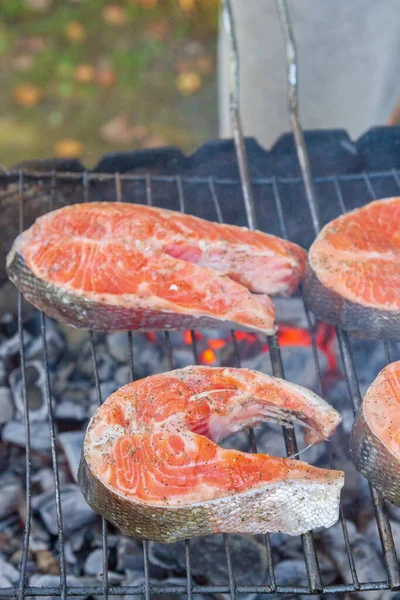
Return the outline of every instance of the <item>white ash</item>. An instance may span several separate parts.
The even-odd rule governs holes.
[[[6,423],[13,418],[14,414],[14,406],[12,393],[10,388],[1,385],[0,390],[0,425]]]
[[[42,362],[36,360],[26,361],[25,371],[26,391],[26,399],[29,409],[30,423],[47,421],[48,415],[48,410],[46,400],[46,395],[45,370]],[[15,406],[20,419],[22,420],[24,415],[24,390],[22,368],[14,369],[10,374],[9,379],[10,386],[13,394]]]

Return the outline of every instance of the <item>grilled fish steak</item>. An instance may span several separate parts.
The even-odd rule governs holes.
[[[336,325],[358,336],[367,338],[400,340],[400,197],[394,197],[373,202],[361,208],[348,213],[330,222],[323,228],[310,249],[307,269],[304,284],[304,291],[307,304],[318,318],[331,324]]]
[[[389,365],[382,370],[367,391],[353,427],[350,447],[352,459],[356,467],[382,494],[386,498],[400,507],[400,360]]]
[[[264,421],[272,421],[288,426],[299,424],[304,427],[306,443],[319,442],[331,435],[341,420],[340,415],[323,400],[307,389],[251,370],[199,366],[185,368],[146,378],[127,385],[111,395],[92,417],[85,437],[79,472],[80,487],[89,505],[128,535],[168,543],[200,535],[221,532],[254,533],[280,531],[295,535],[316,527],[333,525],[338,517],[339,498],[344,479],[343,472],[320,469],[296,460],[224,449],[216,444],[229,435]]]
[[[305,269],[306,253],[300,247],[275,237],[243,228],[213,223],[191,216],[161,209],[124,203],[94,202],[69,206],[40,217],[32,227],[17,238],[8,256],[7,267],[9,277],[32,304],[54,318],[78,327],[106,330],[126,330],[174,329],[217,325],[272,334],[276,330],[274,305],[266,293],[290,294],[299,283]],[[251,294],[249,289],[260,294]]]

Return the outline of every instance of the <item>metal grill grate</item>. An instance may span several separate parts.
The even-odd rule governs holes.
[[[396,556],[389,522],[382,497],[371,487],[371,492],[387,573],[386,581],[359,581],[342,508],[340,515],[352,580],[341,584],[325,585],[318,565],[318,555],[311,532],[302,536],[303,553],[308,575],[308,586],[282,586],[275,580],[269,536],[265,534],[265,547],[268,561],[269,585],[236,585],[229,547],[229,534],[224,539],[229,578],[224,585],[198,585],[192,581],[190,543],[186,542],[187,585],[151,584],[149,576],[148,542],[143,542],[145,585],[119,587],[108,585],[107,524],[103,519],[102,535],[103,555],[103,585],[89,587],[69,587],[66,580],[65,553],[60,492],[57,463],[57,434],[54,418],[46,339],[46,317],[41,313],[41,332],[43,347],[43,362],[46,372],[46,392],[51,440],[51,454],[54,473],[60,571],[60,587],[26,587],[26,575],[31,517],[31,457],[28,403],[25,382],[25,366],[22,304],[19,296],[18,307],[18,318],[21,343],[20,353],[24,391],[26,446],[26,521],[21,562],[21,577],[19,587],[0,589],[0,597],[16,596],[21,599],[25,596],[62,596],[103,595],[104,599],[113,594],[124,595],[142,594],[146,597],[163,594],[187,594],[189,599],[200,593],[229,594],[233,600],[240,593],[310,594],[392,589],[400,589],[400,571]],[[216,180],[208,178],[160,177],[121,175],[54,173],[31,174],[20,171],[1,176],[2,182],[18,181],[19,193],[19,216],[20,230],[24,229],[24,210],[31,198],[25,200],[25,190],[32,187],[32,182],[47,181],[51,184],[47,210],[53,209],[56,195],[64,182],[78,177],[82,193],[88,202],[94,200],[100,195],[99,187],[113,184],[116,199],[120,201],[136,201],[127,185],[133,181],[141,185],[148,204],[158,205],[154,201],[157,184],[174,186],[176,201],[183,212],[189,203],[183,190],[190,185],[207,185],[208,193],[215,210],[215,220],[223,220],[228,203],[219,201],[220,192],[225,188],[229,189],[240,184],[238,180]],[[397,171],[319,178],[314,181],[314,185],[328,185],[335,194],[335,216],[345,211],[348,198],[354,199],[354,187],[349,187],[349,183],[357,187],[357,204],[360,205],[375,197],[375,188],[383,186],[387,195],[400,193],[400,177]],[[287,238],[287,209],[282,201],[280,190],[288,187],[305,201],[301,179],[273,179],[254,180],[253,184],[262,188],[266,196],[273,195],[282,236]],[[353,362],[349,335],[338,329],[337,334],[351,404],[356,412],[361,400],[356,370]],[[284,377],[284,366],[276,336],[270,336],[268,342],[274,376]],[[90,333],[94,377],[99,403],[102,401],[96,354],[96,334]],[[282,429],[288,454],[294,454],[297,449],[294,431]],[[127,359],[132,379],[135,379],[134,353],[133,348],[134,333],[128,332],[130,353]],[[168,332],[165,332],[165,345],[170,369],[174,368],[174,353]],[[311,316],[307,314],[312,339],[316,371],[320,373]],[[240,352],[234,331],[232,341],[238,367],[240,365]],[[193,363],[198,362],[195,332],[192,332]],[[390,356],[389,344],[381,342],[383,355],[389,360]],[[256,435],[250,430],[251,447],[256,451]],[[335,461],[329,443],[327,445],[332,467]],[[308,227],[312,227],[311,216],[303,215],[308,218]],[[323,392],[323,383],[320,377],[320,392]]]
[[[287,49],[289,73],[289,109],[303,178],[257,178],[250,183],[239,113],[238,63],[230,0],[224,0],[224,14],[232,48],[232,120],[241,180],[204,177],[120,175],[86,173],[27,172],[21,171],[0,175],[0,186],[18,182],[20,232],[24,229],[24,211],[26,203],[32,200],[32,184],[50,189],[48,211],[61,204],[57,195],[63,183],[74,182],[79,196],[85,201],[103,199],[102,192],[112,184],[115,200],[144,202],[158,206],[160,198],[165,197],[165,185],[173,186],[179,210],[185,213],[187,193],[185,189],[195,193],[201,188],[200,198],[214,206],[214,220],[229,222],[233,203],[232,191],[241,191],[242,212],[251,228],[262,221],[256,213],[262,209],[265,198],[273,198],[279,230],[270,231],[273,221],[269,215],[268,224],[263,223],[260,228],[296,241],[288,222],[288,198],[297,199],[289,205],[296,210],[310,239],[319,231],[321,223],[345,211],[349,200],[359,205],[375,197],[400,194],[400,177],[398,171],[391,171],[322,177],[311,180],[306,150],[297,112],[297,82],[291,66],[296,66],[293,40],[284,0],[277,0]],[[49,418],[52,463],[54,475],[60,573],[60,585],[56,587],[28,587],[26,581],[31,523],[31,449],[23,329],[22,298],[18,297],[18,311],[26,444],[26,512],[19,585],[13,588],[0,588],[0,597],[51,596],[102,596],[106,600],[111,595],[125,596],[143,594],[147,600],[152,595],[175,595],[186,594],[189,600],[196,594],[229,594],[232,600],[239,594],[302,594],[339,593],[374,590],[400,589],[400,569],[397,561],[390,524],[382,497],[371,487],[371,493],[387,574],[385,581],[359,581],[342,507],[340,516],[352,581],[325,586],[320,569],[312,531],[302,536],[303,553],[308,577],[308,585],[301,586],[279,585],[275,578],[269,535],[265,535],[265,547],[268,563],[269,585],[237,585],[230,553],[229,534],[223,537],[229,580],[219,585],[201,585],[193,583],[190,541],[186,541],[186,585],[152,584],[149,574],[148,542],[143,542],[145,584],[133,586],[108,586],[108,571],[107,522],[102,520],[103,584],[91,587],[72,587],[67,585],[61,499],[57,460],[57,434],[53,413],[53,404],[46,337],[46,317],[41,313],[41,333],[43,348],[43,362],[46,373],[45,389]],[[337,335],[351,405],[356,413],[361,401],[360,390],[348,335],[339,329]],[[267,340],[274,376],[284,377],[284,366],[277,337],[272,335]],[[94,377],[99,405],[102,401],[96,354],[96,335],[90,332]],[[297,445],[294,431],[282,429],[288,456],[297,452]],[[311,334],[316,373],[321,374],[311,316],[304,307]],[[134,333],[128,332],[130,350],[128,359],[131,377],[135,380]],[[170,368],[174,368],[174,355],[168,332],[165,332],[165,344]],[[238,367],[241,363],[240,350],[233,331],[232,340]],[[318,206],[315,190],[321,188],[327,201]],[[193,362],[198,363],[195,332],[192,332]],[[386,360],[390,361],[390,347],[386,342],[381,347]],[[249,432],[253,452],[258,450],[254,432]],[[191,199],[189,212],[203,216],[194,207]],[[156,185],[162,186],[162,194],[153,194]],[[254,203],[253,191],[260,192],[259,201]],[[327,448],[333,468],[334,458],[331,448]],[[323,394],[323,382],[319,376],[320,390]],[[319,208],[326,211],[321,221]],[[26,189],[30,190],[29,199],[25,200]]]

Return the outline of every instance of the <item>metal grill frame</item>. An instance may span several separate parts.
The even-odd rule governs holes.
[[[302,536],[303,551],[308,577],[308,586],[280,586],[275,580],[269,536],[265,534],[265,545],[268,562],[269,584],[252,586],[236,585],[229,549],[229,535],[224,536],[225,551],[230,581],[223,585],[197,585],[193,583],[191,571],[190,542],[186,541],[187,582],[185,586],[150,583],[148,549],[147,542],[143,542],[145,584],[137,586],[108,586],[107,522],[102,519],[103,585],[89,587],[72,587],[67,585],[66,576],[62,511],[57,461],[57,433],[53,413],[53,401],[49,373],[46,337],[46,317],[41,313],[40,318],[43,349],[43,362],[46,373],[45,391],[49,417],[52,462],[54,474],[60,572],[60,587],[30,587],[26,585],[26,576],[31,518],[31,458],[29,417],[25,375],[25,356],[22,305],[22,296],[18,296],[18,326],[20,338],[20,355],[24,388],[24,397],[26,448],[26,515],[22,557],[20,566],[21,576],[19,586],[12,588],[0,588],[0,597],[51,596],[103,595],[105,599],[114,594],[122,595],[143,594],[148,599],[151,595],[170,594],[187,594],[189,600],[197,593],[229,593],[233,600],[240,593],[285,594],[305,594],[334,593],[375,590],[400,590],[400,573],[395,551],[392,534],[383,499],[377,491],[371,487],[371,494],[387,572],[387,579],[383,581],[360,582],[358,577],[342,507],[340,516],[352,579],[348,584],[323,585],[318,562],[318,557],[311,532]],[[19,217],[20,231],[24,229],[25,190],[29,183],[46,180],[52,184],[48,209],[52,211],[58,183],[75,180],[82,185],[85,202],[96,199],[90,188],[91,183],[114,182],[116,201],[133,201],[124,196],[124,182],[141,181],[146,187],[147,204],[152,205],[152,185],[157,182],[168,182],[175,185],[181,211],[185,212],[184,184],[207,183],[215,208],[216,219],[222,222],[223,217],[217,191],[219,185],[239,185],[238,179],[220,179],[197,177],[93,174],[88,172],[81,173],[27,172],[22,170],[0,176],[0,184],[18,182],[19,194]],[[394,170],[381,172],[314,178],[314,183],[328,183],[334,188],[338,204],[342,212],[346,211],[342,185],[349,181],[361,181],[365,184],[366,200],[375,198],[373,182],[380,179],[391,179],[400,193],[400,172]],[[337,336],[351,404],[355,414],[361,402],[360,392],[348,334],[338,328]],[[302,185],[301,178],[263,178],[254,180],[252,184],[270,188],[273,192],[283,237],[287,238],[284,213],[279,188],[286,184],[297,186]],[[284,367],[277,337],[271,336],[267,338],[274,376],[284,377]],[[102,402],[96,355],[96,334],[89,332],[93,365],[94,378],[99,404]],[[294,432],[283,428],[287,453],[291,455],[298,451]],[[320,374],[312,317],[304,305],[310,330],[316,371]],[[130,353],[127,358],[130,368],[131,379],[135,379],[133,344],[134,332],[128,332]],[[174,358],[169,333],[165,331],[165,344],[169,368],[174,368]],[[234,331],[232,337],[237,366],[240,366],[240,352]],[[192,332],[193,363],[198,363],[198,354],[194,332]],[[390,362],[390,352],[387,342],[383,342],[382,347],[386,360]],[[257,450],[255,433],[250,429],[250,438],[253,451]],[[334,462],[330,445],[326,444],[333,468]],[[319,392],[323,394],[323,382],[319,376]]]
[[[67,586],[61,500],[57,458],[57,433],[53,413],[53,402],[49,372],[46,333],[46,317],[42,312],[40,318],[43,349],[43,361],[46,373],[45,392],[49,416],[52,464],[54,475],[60,573],[60,585],[55,587],[27,587],[27,565],[32,512],[31,503],[31,453],[22,306],[22,296],[18,295],[18,327],[20,339],[20,355],[23,385],[24,417],[26,445],[26,510],[19,585],[12,588],[0,588],[0,597],[16,597],[21,600],[26,596],[59,596],[63,599],[71,596],[102,595],[105,600],[111,595],[143,594],[147,600],[153,595],[168,594],[172,595],[187,594],[188,600],[192,600],[194,594],[230,594],[231,599],[235,600],[237,594],[325,594],[377,590],[400,590],[400,568],[397,559],[390,524],[382,496],[371,485],[371,493],[387,574],[387,580],[360,582],[342,509],[340,516],[352,581],[348,583],[324,585],[322,579],[312,532],[302,535],[303,552],[308,578],[308,586],[283,586],[276,583],[269,535],[265,534],[265,546],[268,562],[269,585],[237,585],[230,555],[229,535],[224,535],[225,552],[228,569],[228,583],[219,585],[198,585],[193,583],[191,564],[190,541],[186,540],[186,585],[151,584],[149,574],[148,542],[143,542],[145,584],[133,586],[108,586],[107,522],[102,519],[103,575],[102,585],[87,587]],[[310,213],[310,223],[316,235],[321,227],[317,202],[302,131],[298,117],[296,64],[296,52],[285,0],[277,0],[287,51],[290,120],[293,128],[303,178],[260,178],[250,181],[245,148],[240,120],[239,102],[238,59],[230,0],[223,0],[224,17],[231,45],[231,113],[245,210],[250,228],[255,228],[256,222],[252,186],[270,186],[274,196],[282,237],[288,238],[279,190],[280,184],[304,185]],[[122,182],[137,180],[145,183],[147,203],[153,205],[152,184],[157,181],[175,183],[181,212],[185,212],[184,183],[207,183],[215,208],[217,220],[222,222],[223,218],[217,192],[217,185],[238,185],[238,180],[206,177],[156,176],[110,174],[38,172],[20,170],[0,175],[0,185],[18,182],[19,198],[19,230],[24,230],[25,187],[27,182],[50,181],[51,191],[48,210],[53,210],[57,182],[74,180],[82,185],[84,201],[91,201],[90,182],[100,183],[114,180],[116,201],[125,201]],[[398,170],[380,172],[321,177],[314,179],[316,183],[330,183],[333,187],[342,212],[346,211],[341,185],[347,181],[364,181],[368,198],[375,199],[373,183],[376,179],[393,178],[396,188],[400,191],[400,176]],[[337,335],[350,400],[355,414],[362,401],[348,334],[338,328]],[[267,338],[274,376],[284,377],[284,367],[276,335]],[[99,404],[103,401],[97,367],[95,334],[89,331],[95,383]],[[297,445],[294,431],[282,428],[288,455],[297,453]],[[320,370],[311,315],[304,305],[311,336],[316,371],[320,375]],[[128,358],[132,381],[135,377],[133,345],[133,333],[128,331],[130,354]],[[168,332],[165,332],[165,344],[170,369],[174,367],[173,351]],[[232,339],[238,367],[241,363],[239,347],[233,331]],[[195,335],[192,331],[193,363],[199,363]],[[253,451],[257,451],[255,434],[251,429],[250,436]],[[386,358],[390,362],[389,345],[385,342],[382,347]],[[335,460],[328,446],[332,468]],[[323,393],[323,383],[319,376],[320,393]]]

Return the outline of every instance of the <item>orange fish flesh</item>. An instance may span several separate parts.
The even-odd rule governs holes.
[[[305,300],[317,318],[338,326],[358,336],[367,338],[400,340],[400,196],[372,202],[361,208],[350,212],[328,223],[322,230],[311,247],[309,253],[308,267],[304,283]]]
[[[220,532],[255,533],[280,531],[295,535],[316,527],[332,525],[338,518],[339,498],[344,476],[342,472],[317,468],[296,460],[224,449],[216,444],[229,435],[264,421],[269,421],[291,426],[298,424],[304,427],[306,443],[319,442],[333,434],[341,419],[335,410],[311,391],[288,382],[246,369],[217,368],[195,366],[156,375],[128,384],[110,396],[92,417],[85,437],[79,473],[80,486],[89,505],[121,529],[126,534],[167,543],[194,536]]]
[[[58,320],[80,327],[95,329],[122,330],[176,329],[221,324],[233,328],[263,332],[269,334],[275,332],[274,307],[267,293],[290,294],[297,286],[305,270],[306,254],[303,249],[277,237],[239,227],[216,224],[188,215],[152,207],[116,202],[95,202],[68,206],[40,217],[33,226],[16,239],[7,259],[8,276],[32,304]]]
[[[357,469],[389,500],[400,507],[400,360],[389,365],[382,370],[367,391],[353,427],[351,442],[351,455]]]

